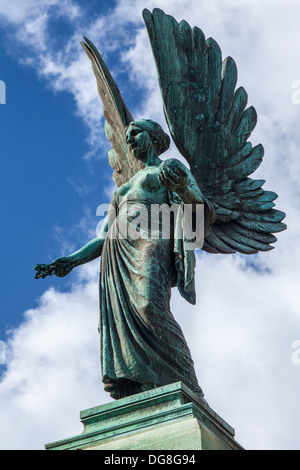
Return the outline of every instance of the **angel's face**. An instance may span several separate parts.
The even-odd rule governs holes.
[[[147,155],[153,150],[154,144],[151,137],[148,132],[137,125],[132,124],[127,128],[126,135],[126,142],[130,149],[134,158],[139,159],[144,161],[147,159]]]

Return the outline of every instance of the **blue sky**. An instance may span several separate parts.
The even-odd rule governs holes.
[[[258,114],[258,124],[251,139],[252,144],[260,142],[265,146],[265,158],[255,176],[267,180],[265,187],[279,194],[276,206],[287,213],[288,230],[280,235],[274,251],[254,257],[197,255],[197,306],[189,307],[174,290],[172,301],[174,314],[183,328],[193,355],[200,383],[212,408],[236,429],[237,439],[247,448],[299,448],[299,365],[292,361],[293,342],[300,339],[299,322],[299,188],[300,104],[293,100],[293,83],[300,79],[300,66],[296,58],[300,56],[299,6],[296,1],[234,0],[204,2],[197,0],[94,1],[62,0],[15,0],[9,3],[0,0],[1,67],[0,78],[6,85],[6,105],[0,105],[1,127],[1,294],[0,339],[6,346],[6,364],[0,365],[0,415],[5,431],[0,439],[0,448],[42,449],[45,443],[80,433],[79,410],[108,402],[109,398],[103,391],[100,378],[97,325],[98,317],[98,260],[73,272],[66,278],[34,279],[33,266],[76,249],[94,237],[99,218],[96,214],[97,205],[108,202],[112,191],[111,169],[107,160],[108,145],[104,136],[101,106],[89,61],[79,43],[83,34],[91,39],[103,54],[133,115],[157,120],[166,128],[154,65],[141,13],[144,7],[151,9],[158,6],[179,20],[183,18],[217,40],[225,57],[230,54],[237,62],[240,84],[244,86]],[[178,156],[173,144],[167,156]]]
[[[58,248],[54,227],[59,226],[65,228],[76,223],[76,210],[80,211],[82,202],[67,178],[79,179],[84,172],[92,180],[86,164],[82,161],[82,154],[86,151],[84,128],[78,119],[66,109],[74,107],[71,96],[66,93],[53,95],[29,68],[20,66],[9,57],[3,54],[4,71],[3,76],[7,85],[7,104],[1,107],[2,148],[1,195],[1,216],[3,223],[1,235],[2,258],[5,258],[5,268],[2,272],[4,289],[1,298],[1,310],[6,315],[1,315],[1,333],[22,320],[22,309],[24,305],[32,306],[44,288],[41,283],[34,282],[32,270],[37,258],[44,257],[48,259]]]
[[[97,148],[96,150],[89,145],[89,130],[84,122],[78,117],[72,89],[53,92],[51,80],[39,77],[35,70],[23,61],[34,58],[34,52],[23,44],[15,41],[13,33],[5,27],[3,22],[1,30],[3,46],[1,56],[1,78],[6,84],[6,106],[1,106],[2,163],[1,180],[1,216],[5,226],[1,233],[2,259],[6,258],[3,283],[5,287],[1,300],[1,311],[7,313],[0,316],[1,338],[5,338],[5,331],[19,323],[22,319],[24,305],[32,307],[45,288],[44,284],[33,279],[33,267],[37,262],[50,261],[62,253],[61,241],[64,237],[74,248],[89,239],[77,225],[89,211],[95,217],[97,205],[109,201],[103,190],[107,185],[112,172],[106,157],[106,149]],[[53,15],[49,14],[47,25],[47,36],[50,40],[48,46],[54,54],[59,50],[59,43],[68,41],[74,32],[74,28],[65,17],[56,19],[54,7]],[[112,7],[114,2],[76,2],[88,13],[95,15],[107,11],[108,5]],[[52,278],[50,283],[60,289],[64,289],[68,281]],[[100,130],[101,105],[99,100],[98,107],[99,123],[95,123]],[[88,160],[83,157],[91,151],[95,154]],[[77,35],[89,33],[84,29]],[[109,57],[114,67],[114,56]],[[65,235],[71,229],[72,236]],[[83,50],[80,55],[85,58]]]

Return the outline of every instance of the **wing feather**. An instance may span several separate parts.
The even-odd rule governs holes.
[[[271,244],[277,240],[272,234],[283,230],[287,227],[282,221],[286,214],[273,208],[277,194],[262,189],[265,180],[255,180],[250,177],[261,164],[264,154],[264,147],[260,144],[253,147],[248,140],[257,123],[257,113],[253,106],[247,107],[248,96],[243,86],[236,89],[237,77],[237,68],[234,60],[228,56],[223,62],[220,48],[214,39],[210,38],[206,40],[203,32],[197,27],[191,28],[186,21],[179,22],[159,9],[154,9],[152,14],[144,9],[143,14],[156,64],[166,119],[173,139],[179,151],[186,159],[198,185],[205,197],[211,201],[216,211],[217,218],[205,240],[203,250],[216,253],[230,253],[237,252],[249,254],[272,249]]]
[[[105,133],[108,140],[112,146],[108,153],[109,163],[115,171],[113,173],[113,179],[118,187],[129,180],[143,165],[135,160],[134,160],[126,144],[125,135],[125,129],[128,124],[133,121],[133,117],[126,105],[116,84],[109,70],[99,52],[90,40],[85,37],[81,43],[82,47],[91,61],[94,74],[96,78],[97,85],[97,89],[103,105],[103,113],[105,120]]]
[[[218,110],[216,116],[216,120],[222,123],[226,121],[229,114],[231,108],[232,96],[233,96],[237,80],[237,69],[236,65],[234,61],[231,57],[227,57],[223,62],[222,67],[221,86],[220,90],[219,103]]]
[[[247,93],[243,87],[239,87],[235,92],[233,98],[227,118],[228,119],[224,122],[224,126],[223,130],[225,139],[228,140],[235,130],[241,120],[243,113],[246,108],[248,100],[248,96]]]

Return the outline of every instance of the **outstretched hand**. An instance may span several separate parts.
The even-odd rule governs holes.
[[[59,277],[63,277],[70,273],[75,265],[68,257],[62,257],[58,258],[49,264],[37,264],[34,269],[36,271],[35,278],[36,279],[40,278],[44,278],[48,276],[55,275]]]
[[[174,159],[169,159],[162,162],[159,167],[159,172],[158,176],[159,180],[164,187],[171,191],[177,192],[179,190],[183,191],[187,188],[188,182],[188,173],[185,165],[178,160]]]

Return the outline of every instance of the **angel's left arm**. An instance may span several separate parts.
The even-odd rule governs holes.
[[[193,206],[196,204],[205,204],[206,199],[204,197],[191,172],[186,168],[186,182],[182,187],[178,187],[176,192],[180,197],[184,204],[192,204]]]
[[[184,204],[191,204],[192,206],[193,213],[195,213],[198,204],[204,204],[204,221],[205,219],[204,228],[205,237],[208,232],[209,234],[210,227],[216,220],[216,213],[213,205],[203,194],[190,171],[186,168],[188,175],[188,183],[185,190],[181,192],[180,189],[178,193]]]

